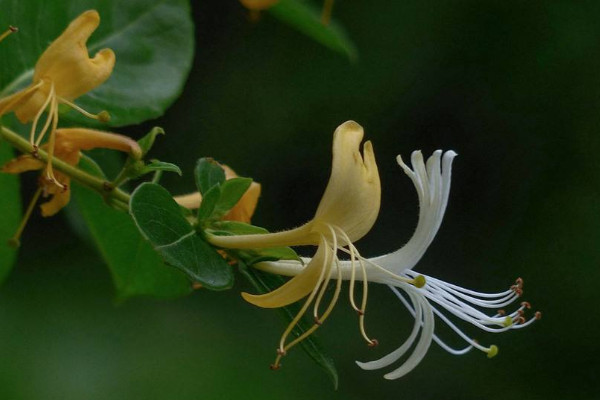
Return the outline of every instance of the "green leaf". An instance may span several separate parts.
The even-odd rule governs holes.
[[[323,347],[318,340],[314,333],[299,343],[302,348],[317,365],[322,368],[331,380],[336,390],[338,386],[338,373],[332,358],[326,353]],[[262,272],[246,266],[242,263],[238,263],[241,272],[260,294],[263,294],[272,291],[285,283],[284,279],[278,275],[274,275]],[[280,312],[288,325],[300,311],[300,307],[297,303],[288,306],[279,308]],[[298,337],[308,330],[314,323],[303,316],[295,326],[292,331],[293,337]]]
[[[280,0],[278,3],[268,9],[270,14],[304,34],[310,37],[330,49],[345,55],[352,61],[357,60],[357,49],[342,27],[333,21],[328,25],[323,25],[321,21],[321,11],[308,2],[297,0]]]
[[[16,258],[17,251],[12,247],[8,245],[8,241],[15,233],[19,225],[22,213],[20,193],[19,190],[19,180],[18,176],[2,173],[0,173],[0,186],[2,195],[0,197],[0,284],[7,277],[13,266]],[[13,151],[7,143],[0,140],[0,166],[14,157]]]
[[[204,226],[206,221],[210,221],[213,214],[216,206],[221,196],[221,188],[218,184],[214,186],[204,195],[197,213],[197,218],[199,226]]]
[[[196,184],[198,189],[202,195],[208,192],[213,186],[222,184],[225,180],[225,173],[222,167],[213,159],[208,157],[206,158],[200,158],[197,162],[195,170],[194,169]]]
[[[142,183],[132,194],[130,204],[130,212],[140,231],[154,246],[161,246],[170,244],[175,242],[184,236],[194,231],[190,224],[183,215],[180,207],[175,201],[166,189],[159,185],[152,183]]]
[[[17,25],[20,30],[2,42],[2,56],[0,60],[0,98],[31,83],[36,61],[51,41],[58,37],[72,20],[87,9],[95,9],[101,14],[101,23],[88,42],[90,56],[104,48],[114,49],[117,61],[112,75],[105,83],[88,94],[76,99],[76,103],[94,114],[106,109],[111,114],[110,126],[121,126],[134,124],[160,116],[180,94],[192,64],[194,45],[193,24],[191,20],[188,0],[93,0],[82,2],[78,0],[43,1],[0,0],[0,26]],[[62,118],[89,125],[91,121],[73,110]]]
[[[177,242],[157,248],[163,256],[166,262],[180,269],[190,276],[193,280],[199,282],[208,289],[215,290],[222,290],[231,288],[233,284],[233,273],[232,268],[216,250],[203,240],[194,232],[182,238]]]
[[[160,134],[165,135],[164,129],[160,127],[154,127],[150,132],[140,139],[139,138],[138,143],[141,149],[144,158],[153,146],[157,136]]]
[[[151,162],[143,167],[140,171],[140,176],[151,172],[160,171],[172,172],[176,173],[182,177],[182,172],[180,168],[176,165],[171,163],[155,160],[151,160]]]
[[[227,180],[221,184],[221,195],[213,213],[213,218],[218,219],[222,218],[227,212],[233,208],[248,189],[252,182],[252,179],[239,177]]]
[[[221,290],[230,288],[233,283],[233,274],[231,268],[218,252],[198,235],[183,215],[180,206],[176,203],[167,190],[154,183],[143,183],[132,193],[130,204],[130,212],[140,231],[163,257],[166,262],[186,273],[190,278],[203,284],[206,288],[214,290]],[[216,185],[213,189],[219,189]]]
[[[72,188],[73,192],[73,201],[69,207],[75,206],[81,214],[102,257],[110,269],[117,292],[118,299],[123,300],[130,297],[143,295],[164,298],[171,298],[189,294],[192,289],[189,279],[179,271],[166,265],[150,244],[140,234],[135,224],[129,215],[111,208],[106,205],[98,194],[75,183]],[[102,175],[101,171],[86,158],[82,158],[79,166],[90,173],[97,175]]]

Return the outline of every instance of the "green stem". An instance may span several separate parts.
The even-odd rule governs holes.
[[[110,204],[116,200],[121,206],[129,204],[130,198],[129,194],[117,188],[113,188],[108,181],[99,177],[92,175],[55,157],[52,160],[52,167],[61,172],[80,184],[97,192]],[[2,126],[0,129],[0,137],[20,151],[27,154],[32,154],[34,149],[32,145],[28,141],[6,127]],[[48,161],[48,154],[44,151],[38,148],[37,153],[42,161]]]

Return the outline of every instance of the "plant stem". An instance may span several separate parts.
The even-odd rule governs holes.
[[[117,188],[113,188],[108,181],[100,177],[92,175],[55,157],[52,160],[52,167],[61,172],[80,184],[97,192],[110,204],[115,200],[124,205],[128,206],[130,198],[129,194]],[[24,153],[29,154],[33,154],[33,147],[28,141],[8,128],[0,126],[0,137],[15,148]],[[44,151],[38,148],[37,153],[42,161],[48,161],[48,154]]]

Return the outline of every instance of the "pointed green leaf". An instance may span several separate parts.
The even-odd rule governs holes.
[[[194,230],[182,213],[181,208],[175,201],[166,189],[157,184],[151,183],[142,183],[132,194],[130,204],[130,212],[140,231],[154,246],[161,246],[173,243]]]
[[[166,262],[175,267],[179,268],[195,281],[199,282],[208,289],[215,290],[220,290],[229,289],[233,284],[233,272],[231,267],[217,251],[202,239],[194,232],[169,245],[155,248],[163,255]]]
[[[332,50],[344,54],[352,61],[357,60],[357,51],[355,45],[348,37],[344,29],[334,21],[331,21],[329,25],[324,25],[321,21],[321,11],[310,3],[298,0],[281,0],[276,4],[268,9],[269,13],[280,20]]]
[[[120,300],[135,296],[151,296],[163,298],[177,297],[190,293],[192,289],[189,279],[181,272],[165,264],[160,256],[152,247],[149,242],[142,237],[132,219],[128,214],[114,209],[106,205],[98,194],[75,183],[73,187],[73,201],[69,207],[76,208],[84,220],[94,242],[109,268]],[[102,176],[102,172],[89,158],[83,157],[79,166],[88,172],[98,176]]]
[[[165,130],[160,127],[154,127],[150,132],[140,139],[139,138],[138,143],[142,151],[142,155],[145,157],[150,150],[153,146],[157,136],[160,134],[165,135]]]
[[[212,158],[202,158],[198,160],[194,173],[197,187],[200,193],[204,196],[214,185],[222,184],[225,180],[225,173],[222,167]]]
[[[202,283],[206,288],[214,290],[221,290],[230,288],[233,282],[233,275],[231,268],[218,252],[198,235],[183,215],[180,207],[173,199],[167,190],[154,183],[144,183],[133,192],[130,203],[130,212],[140,231],[153,245],[167,263],[183,271],[193,280]],[[219,186],[212,187],[218,190]]]
[[[227,180],[222,183],[220,191],[221,195],[215,209],[212,217],[216,219],[220,219],[237,204],[240,199],[248,189],[252,182],[253,179],[238,177]]]
[[[171,163],[159,161],[157,160],[152,160],[149,164],[145,165],[140,172],[140,176],[152,172],[159,171],[172,172],[176,173],[180,176],[182,176],[182,172],[180,168],[176,165]]]
[[[220,185],[217,184],[210,189],[204,196],[198,210],[197,219],[200,226],[204,225],[204,221],[209,221],[212,217],[216,206],[220,198],[221,194],[221,190]]]

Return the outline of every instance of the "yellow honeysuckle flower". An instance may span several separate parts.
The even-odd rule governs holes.
[[[58,122],[58,104],[65,104],[91,118],[105,120],[109,117],[106,111],[94,116],[72,103],[75,99],[99,86],[110,77],[115,63],[115,53],[109,49],[100,50],[93,58],[89,57],[86,43],[101,21],[97,11],[90,10],[83,13],[70,23],[64,32],[45,50],[36,63],[32,83],[27,87],[0,100],[0,116],[13,111],[22,123],[32,122],[30,137],[30,142],[35,148],[39,147],[45,135],[49,131],[48,153],[49,159],[46,165],[46,178],[61,189],[61,183],[54,175],[51,162],[55,148],[55,134]],[[41,130],[37,133],[38,123],[44,111],[48,111],[48,116]]]
[[[137,142],[127,136],[90,129],[82,128],[65,128],[56,130],[55,153],[56,157],[73,166],[77,165],[81,157],[81,150],[90,150],[96,148],[105,148],[130,153],[135,159],[141,159],[142,151]],[[29,207],[17,232],[13,238],[14,243],[18,241],[32,210],[40,195],[51,197],[49,201],[41,205],[41,214],[45,217],[53,216],[69,203],[70,197],[70,177],[56,170],[55,177],[61,186],[45,179],[40,179],[38,189]],[[6,173],[16,174],[28,171],[43,169],[47,164],[30,154],[25,154],[7,162],[0,171]],[[41,149],[46,149],[49,145],[44,145]]]
[[[413,152],[411,159],[412,169],[398,156],[397,161],[416,188],[419,201],[419,220],[414,234],[406,244],[394,252],[374,258],[364,258],[354,253],[366,270],[362,276],[354,277],[355,260],[339,261],[338,274],[352,283],[354,279],[386,284],[415,318],[414,326],[408,338],[397,349],[375,361],[357,363],[362,369],[369,370],[384,368],[397,362],[412,348],[412,353],[394,370],[383,376],[387,379],[397,379],[407,374],[419,364],[433,341],[451,354],[461,355],[475,349],[485,352],[490,359],[498,354],[498,346],[485,346],[470,337],[452,321],[452,317],[470,324],[483,331],[496,333],[521,329],[530,325],[541,318],[541,312],[535,312],[532,319],[526,320],[525,315],[531,304],[523,301],[515,311],[507,312],[503,308],[517,301],[523,295],[523,280],[519,278],[506,290],[495,293],[479,292],[424,275],[412,269],[422,257],[434,238],[441,224],[449,198],[452,162],[456,155],[453,151],[443,152],[439,149],[425,162],[420,151]],[[297,261],[262,262],[254,266],[260,270],[286,276],[302,276],[313,263],[323,263],[323,256],[316,256],[312,259],[302,259],[309,267]],[[444,342],[434,332],[436,317],[467,343],[465,348],[454,348]],[[415,283],[409,284],[406,279],[412,279]]]
[[[263,295],[242,294],[245,300],[260,307],[269,308],[282,307],[307,297],[301,310],[285,331],[281,338],[277,358],[271,367],[278,368],[280,359],[293,346],[308,336],[321,325],[328,316],[336,303],[341,289],[342,273],[337,253],[342,251],[350,254],[352,259],[351,269],[352,273],[350,285],[350,303],[359,315],[360,331],[367,342],[372,346],[376,345],[377,341],[368,337],[364,328],[364,316],[367,299],[367,278],[363,279],[363,297],[360,306],[355,303],[354,295],[355,270],[360,267],[362,274],[366,274],[365,264],[361,261],[357,261],[358,252],[352,243],[364,236],[372,227],[379,212],[381,193],[380,181],[371,142],[365,142],[362,156],[360,152],[360,144],[364,136],[363,128],[354,121],[348,121],[338,127],[334,133],[332,170],[328,185],[313,219],[300,227],[286,231],[267,234],[228,236],[220,236],[208,235],[208,241],[220,248],[244,249],[307,245],[314,245],[318,247],[315,257],[289,281],[276,290]],[[312,303],[315,324],[301,336],[286,344],[287,338],[296,324]],[[336,289],[332,298],[323,312],[319,309],[329,282],[333,278],[337,279]],[[398,278],[403,282],[418,284],[418,280],[407,278]]]
[[[256,182],[252,182],[250,186],[238,202],[223,218],[223,220],[244,222],[249,224],[255,211],[261,191],[261,185]],[[198,209],[202,200],[202,195],[198,192],[173,197],[175,201],[182,206],[191,209]],[[225,170],[225,179],[230,179],[238,177],[235,171],[228,166],[221,164],[221,167]]]

